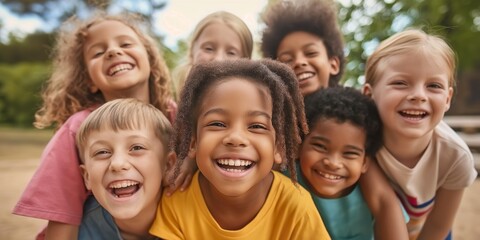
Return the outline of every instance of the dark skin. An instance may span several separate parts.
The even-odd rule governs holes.
[[[370,161],[368,171],[362,175],[359,180],[363,196],[375,219],[374,231],[375,239],[386,239],[384,240],[396,239],[400,240],[405,239],[409,239],[407,229],[401,208],[400,209],[401,204],[397,198],[385,175],[375,161]]]

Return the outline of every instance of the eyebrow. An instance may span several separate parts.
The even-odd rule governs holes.
[[[86,45],[86,52],[87,52],[96,47],[103,45],[105,42],[101,41],[103,42],[97,42],[91,45]],[[119,35],[113,38],[118,41],[123,39],[126,38],[129,40],[131,40],[135,41],[134,37],[133,37],[129,35]]]
[[[303,49],[311,46],[315,46],[317,44],[313,42],[312,43],[308,43],[302,46],[301,45],[301,49]],[[287,54],[291,54],[291,51],[285,51],[283,52],[279,52],[278,55],[279,56]]]
[[[332,142],[330,140],[322,136],[316,135],[315,135],[311,137],[313,138],[311,139],[323,141],[328,143]],[[362,148],[352,145],[346,145],[346,148],[353,149],[361,152],[365,152],[364,148]]]
[[[202,116],[206,116],[210,114],[220,114],[225,115],[229,113],[224,109],[220,108],[214,108],[205,112]],[[255,111],[249,111],[247,115],[250,116],[262,116],[270,120],[271,119],[271,115],[263,111],[253,110]]]

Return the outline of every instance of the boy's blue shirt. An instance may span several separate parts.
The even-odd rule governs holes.
[[[122,238],[119,230],[114,221],[112,216],[99,204],[93,195],[90,195],[87,199],[84,205],[84,211],[82,221],[80,227],[79,226],[78,240],[88,240],[93,239],[104,240],[121,240]]]

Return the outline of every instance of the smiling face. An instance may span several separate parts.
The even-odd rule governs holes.
[[[318,120],[311,131],[301,145],[300,154],[300,164],[302,173],[304,177],[308,182],[315,194],[323,198],[337,198],[342,197],[351,192],[360,177],[367,169],[365,150],[366,135],[364,130],[348,122],[339,123],[331,119],[325,120]]]
[[[291,33],[285,36],[279,45],[277,53],[277,59],[282,62],[288,64],[294,71],[298,80],[302,95],[305,96],[319,89],[328,87],[330,76],[335,75],[339,73],[339,59],[336,57],[329,58],[326,48],[321,38],[306,32],[301,31]]]
[[[200,172],[221,195],[234,197],[239,196],[244,196],[247,192],[254,193],[257,186],[266,179],[272,169],[274,162],[281,163],[281,158],[276,154],[275,133],[272,123],[272,102],[269,92],[266,88],[260,87],[248,80],[232,77],[213,84],[204,94],[198,116],[196,136],[192,142],[189,156],[196,159]]]
[[[194,64],[216,60],[234,59],[236,58],[247,57],[242,55],[242,44],[238,34],[225,24],[220,22],[214,22],[205,27],[199,36],[194,42],[192,49],[192,63]]]
[[[364,88],[364,92],[372,97],[378,108],[384,127],[384,132],[386,143],[391,139],[403,140],[425,138],[430,138],[434,128],[441,120],[446,112],[449,108],[453,90],[449,85],[449,79],[450,73],[449,69],[443,61],[437,56],[418,51],[416,52],[408,52],[386,58],[378,67],[378,75],[374,85],[366,84]]]
[[[91,90],[94,91],[100,90],[107,101],[121,97],[125,97],[148,96],[148,80],[151,72],[148,54],[144,46],[135,32],[128,26],[118,21],[112,20],[107,20],[91,26],[88,30],[87,36],[83,51],[84,59],[91,81]]]
[[[89,134],[83,154],[86,164],[81,165],[87,189],[91,190],[98,201],[114,218],[124,220],[151,215],[155,210],[161,194],[161,185],[167,154],[162,143],[150,129],[122,130],[104,129],[100,131],[94,131]]]

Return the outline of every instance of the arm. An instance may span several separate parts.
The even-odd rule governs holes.
[[[432,211],[430,212],[418,238],[419,240],[426,239],[445,239],[449,232],[452,228],[455,216],[460,205],[464,190],[465,189],[457,190],[450,190],[439,188],[436,193],[435,202]]]
[[[378,166],[375,161],[370,161],[370,162],[367,172],[360,177],[360,185],[364,199],[369,207],[375,220],[374,231],[375,239],[408,239],[408,233],[404,217],[401,209],[401,205],[382,170]]]
[[[76,240],[78,235],[78,226],[63,223],[51,221],[49,221],[46,230],[45,235],[45,239],[48,240],[60,240],[67,239]]]
[[[180,167],[179,175],[175,177],[175,167],[172,165],[166,173],[165,181],[164,182],[164,186],[166,186],[165,191],[166,195],[169,196],[175,192],[180,185],[180,191],[184,191],[190,184],[193,176],[197,168],[195,160],[188,157],[186,157]]]

